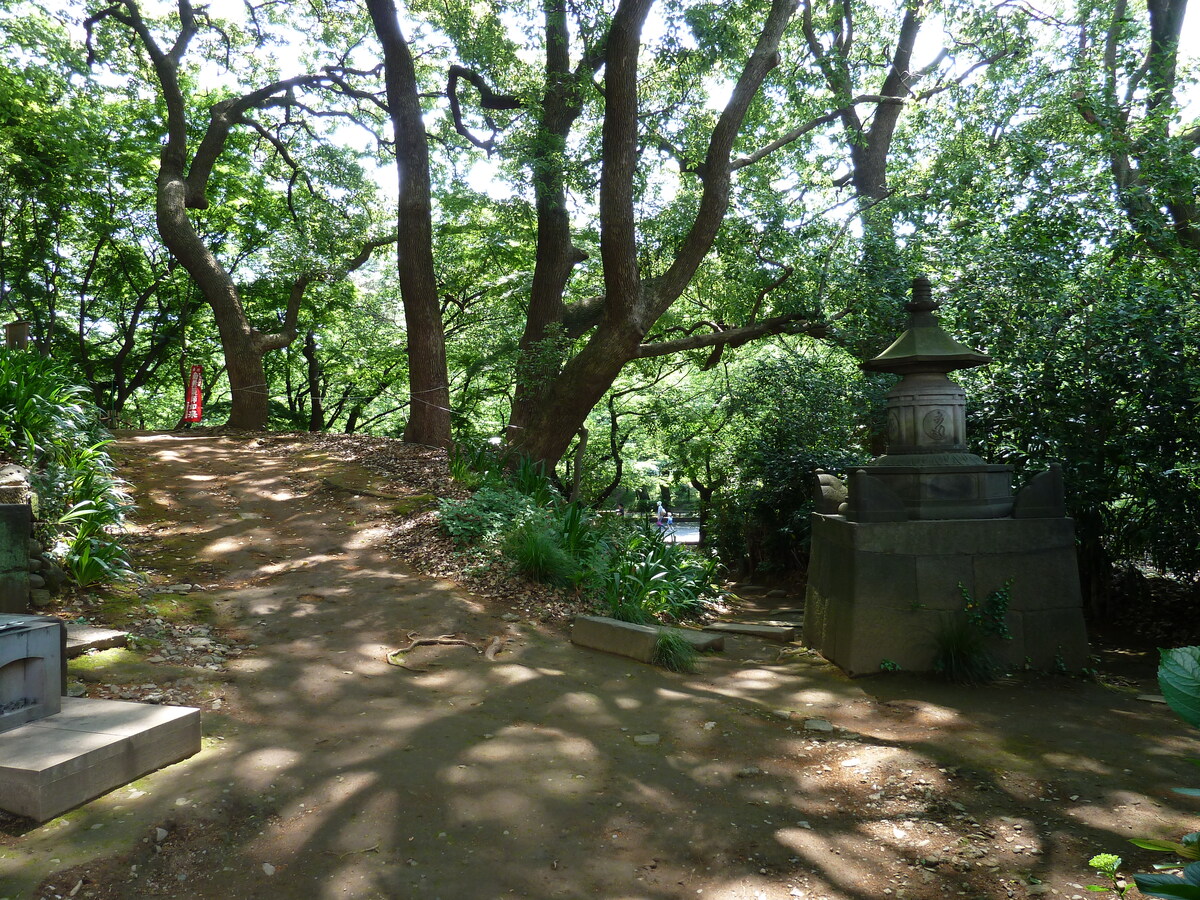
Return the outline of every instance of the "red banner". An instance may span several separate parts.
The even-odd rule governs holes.
[[[200,422],[202,417],[202,379],[203,367],[199,365],[192,365],[187,391],[184,421],[190,422]]]

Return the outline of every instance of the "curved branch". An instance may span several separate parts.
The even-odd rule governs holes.
[[[458,91],[459,78],[466,80],[476,88],[480,95],[480,108],[487,110],[509,110],[523,108],[524,104],[519,98],[513,95],[495,93],[479,73],[459,65],[451,65],[448,72],[447,94],[455,130],[475,146],[490,154],[494,147],[495,139],[499,130],[492,119],[484,113],[483,118],[492,133],[491,137],[484,140],[477,138],[463,121]]]
[[[753,324],[667,341],[640,344],[634,357],[641,359],[659,357],[683,351],[717,346],[736,347],[762,337],[778,334],[803,334],[816,338],[828,337],[829,327],[825,321],[812,319],[808,313],[797,313],[772,317]]]

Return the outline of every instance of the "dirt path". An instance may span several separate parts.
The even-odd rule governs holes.
[[[1160,706],[1136,700],[1134,694],[1066,678],[963,692],[900,676],[851,682],[813,656],[748,639],[730,639],[726,654],[704,658],[697,675],[676,675],[570,645],[559,630],[514,618],[446,582],[417,577],[383,551],[388,501],[331,489],[322,480],[343,466],[315,455],[285,456],[243,439],[159,434],[125,439],[118,454],[138,500],[139,554],[159,583],[200,582],[229,641],[252,648],[187,682],[205,700],[203,752],[38,828],[9,827],[0,837],[0,898],[494,898],[883,898],[1085,896],[1090,855],[1110,850],[1143,867],[1160,860],[1125,843],[1129,835],[1173,836],[1195,829],[1198,803],[1168,791],[1196,780],[1183,756],[1200,754],[1199,743]],[[385,653],[420,635],[505,641],[494,662],[468,646],[418,647],[405,660],[415,671],[386,665]],[[827,719],[833,731],[805,730],[812,719]]]

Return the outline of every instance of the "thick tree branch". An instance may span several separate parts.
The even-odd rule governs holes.
[[[728,207],[731,177],[730,158],[734,141],[743,124],[750,105],[768,74],[778,63],[778,48],[783,32],[797,7],[797,0],[774,0],[755,47],[738,80],[712,134],[703,167],[703,190],[697,214],[677,256],[657,285],[649,318],[643,325],[648,328],[680,296],[711,247]]]
[[[753,324],[706,333],[669,341],[652,342],[639,345],[635,358],[654,358],[684,351],[718,346],[737,347],[766,336],[780,334],[803,334],[816,338],[828,337],[829,327],[825,321],[814,321],[809,313],[796,313],[767,318]]]

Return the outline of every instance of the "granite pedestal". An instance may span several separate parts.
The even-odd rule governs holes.
[[[990,650],[997,659],[1019,667],[1028,661],[1037,668],[1051,670],[1061,665],[1076,671],[1086,666],[1089,653],[1076,563],[1073,522],[1067,517],[861,522],[848,521],[844,516],[815,514],[812,520],[812,553],[809,566],[804,625],[804,642],[853,676],[878,672],[882,661],[889,660],[910,671],[930,671],[934,654],[933,635],[945,621],[964,607],[960,583],[972,597],[981,599],[1011,581],[1011,601],[1006,621],[1012,640],[994,639]]]

